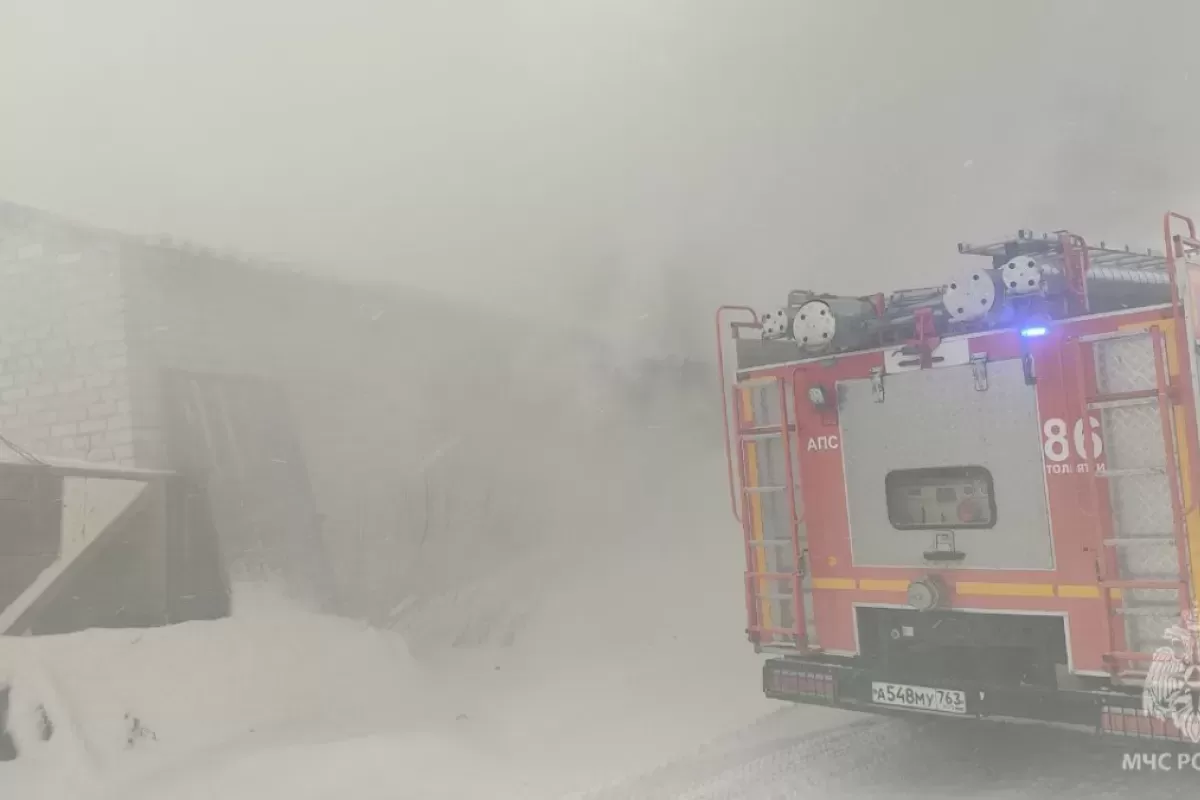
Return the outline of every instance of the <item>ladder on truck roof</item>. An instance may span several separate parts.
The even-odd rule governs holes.
[[[1097,522],[1097,577],[1104,609],[1105,662],[1113,678],[1136,683],[1145,679],[1156,648],[1164,642],[1164,631],[1195,612],[1188,522],[1200,497],[1196,405],[1195,327],[1198,309],[1192,299],[1200,274],[1188,274],[1200,264],[1190,258],[1200,250],[1192,220],[1169,212],[1164,221],[1167,269],[1171,286],[1172,316],[1170,321],[1074,339],[1077,391],[1085,426],[1102,428],[1103,438],[1091,446],[1080,446],[1089,477],[1086,507]],[[1188,236],[1172,234],[1172,219],[1187,223]],[[1083,437],[1093,436],[1091,429],[1082,431]],[[1190,469],[1180,471],[1185,458]]]
[[[740,329],[761,329],[758,315],[749,307],[733,306],[717,310],[718,371],[720,380],[731,510],[743,529],[746,564],[744,576],[747,614],[747,635],[756,646],[793,648],[804,652],[814,649],[809,642],[811,603],[805,603],[806,583],[804,566],[805,544],[796,496],[797,487],[793,445],[797,427],[789,418],[789,391],[793,388],[785,379],[775,376],[737,380],[728,386],[725,369],[722,321],[726,311],[747,312],[753,321],[736,321],[729,324],[735,340]],[[733,426],[730,422],[730,388],[733,395]],[[737,470],[734,466],[734,445],[737,453]]]

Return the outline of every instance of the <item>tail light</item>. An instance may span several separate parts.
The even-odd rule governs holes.
[[[815,697],[833,701],[836,697],[836,684],[833,674],[814,670],[806,666],[794,666],[779,662],[768,662],[764,667],[764,691],[769,695],[789,697]]]
[[[1137,738],[1181,742],[1190,740],[1168,719],[1159,718],[1140,709],[1104,706],[1101,715],[1101,732]]]

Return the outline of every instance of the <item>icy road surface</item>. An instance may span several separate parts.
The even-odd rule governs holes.
[[[1040,727],[934,719],[911,720],[855,715],[848,722],[820,731],[812,731],[812,716],[834,713],[821,708],[799,707],[779,711],[741,733],[715,743],[694,756],[631,781],[586,796],[587,800],[777,800],[803,798],[928,800],[932,798],[1030,800],[1077,798],[1195,798],[1200,792],[1200,767],[1178,769],[1178,755],[1170,755],[1170,772],[1123,769],[1123,752],[1161,753],[1163,749],[1149,743],[1125,743]]]

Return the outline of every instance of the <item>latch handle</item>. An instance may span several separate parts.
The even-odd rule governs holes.
[[[873,399],[875,403],[883,403],[885,398],[884,382],[883,380],[884,372],[882,367],[875,367],[870,369],[870,376]]]
[[[988,357],[987,353],[973,353],[970,357],[970,361],[975,390],[981,392],[988,390],[988,378],[987,367]]]

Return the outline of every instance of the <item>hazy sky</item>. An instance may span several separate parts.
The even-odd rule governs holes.
[[[858,292],[943,282],[958,240],[998,238],[1022,227],[1075,229],[1091,238],[1155,240],[1159,214],[1169,205],[1200,207],[1200,194],[1190,182],[1200,112],[1174,103],[1197,89],[1178,32],[1200,24],[1200,3],[1107,0],[473,0],[0,0],[0,196],[132,232],[163,233],[322,263],[349,275],[383,276],[508,301],[546,290],[538,305],[638,317],[663,279],[695,283],[686,294],[706,321],[715,299],[776,302],[789,287]],[[600,275],[642,273],[605,287]]]

